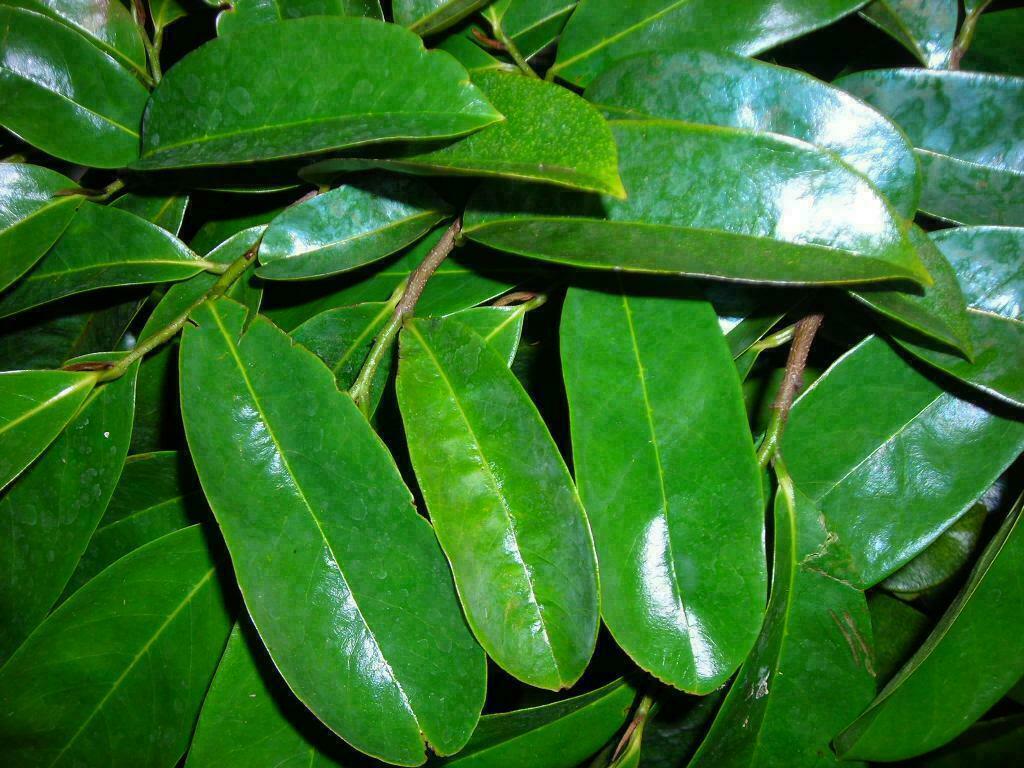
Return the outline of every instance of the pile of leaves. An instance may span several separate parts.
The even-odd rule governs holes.
[[[79,766],[234,768],[440,764],[476,768],[816,766],[881,762],[936,766],[1009,764],[1024,748],[1024,530],[1020,530],[1024,419],[1024,7],[1018,2],[916,0],[234,0],[0,0],[0,563],[0,764],[13,768]]]

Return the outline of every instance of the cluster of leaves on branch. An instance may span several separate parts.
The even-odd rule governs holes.
[[[908,766],[1012,765],[1024,748],[1024,530],[1020,529],[1024,428],[1024,3],[1002,0],[31,0],[0,0],[0,753],[10,768],[271,768],[433,764],[465,768],[773,768],[898,762]]]

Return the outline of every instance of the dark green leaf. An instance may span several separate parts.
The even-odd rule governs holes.
[[[492,25],[497,24],[525,58],[529,59],[557,39],[571,14],[577,5],[577,0],[497,0],[484,10],[484,15]]]
[[[453,320],[409,320],[402,331],[397,391],[412,463],[439,541],[447,554],[470,627],[493,660],[512,675],[532,685],[555,690],[573,685],[583,672],[593,652],[599,621],[596,558],[587,520],[570,475],[540,415],[505,360],[477,334]]]
[[[148,94],[136,77],[72,29],[52,19],[28,11],[0,6],[0,37],[3,41],[3,54],[0,60],[0,124],[35,147],[69,162],[103,168],[115,168],[129,164],[138,157],[140,125]]]
[[[640,55],[615,64],[590,84],[585,95],[614,119],[660,118],[737,128],[748,132],[768,132],[789,136],[830,151],[865,176],[885,195],[898,213],[909,219],[915,214],[920,192],[917,166],[910,144],[900,130],[874,110],[840,90],[801,72],[722,52],[684,50],[671,53]]]
[[[184,218],[189,199],[187,194],[179,193],[171,195],[156,195],[128,193],[117,199],[111,205],[129,212],[158,226],[175,236],[179,234]]]
[[[796,484],[820,506],[832,537],[814,558],[815,567],[863,588],[872,586],[908,562],[962,516],[1024,448],[1024,423],[946,390],[898,354],[880,338],[871,337],[838,360],[794,405],[780,448]]]
[[[23,768],[60,768],[89,765],[165,768],[174,764],[187,747],[192,728],[231,626],[215,564],[201,528],[194,526],[159,539],[119,560],[71,597],[42,624],[0,671],[0,758],[7,765]]]
[[[1024,228],[975,227],[945,229],[931,234],[931,238],[953,267],[968,303],[973,308],[1017,320],[1024,320]]]
[[[43,619],[58,600],[97,527],[121,473],[129,447],[134,408],[136,364],[124,377],[97,387],[59,437],[0,498],[0,524],[6,533],[0,540],[0,656],[5,659]],[[88,355],[87,361],[117,360],[109,355]]]
[[[1020,41],[1024,35],[1024,9],[1016,8],[982,15],[978,20],[972,45],[963,60],[962,65],[965,70],[1024,76],[1024,59],[1020,55]]]
[[[450,213],[447,205],[423,182],[407,178],[381,175],[361,178],[356,182],[336,188],[286,209],[269,224],[260,247],[258,276],[268,279],[296,279],[326,276],[354,269],[385,257],[415,242]]]
[[[947,69],[957,29],[959,9],[957,0],[874,0],[861,11],[861,15],[906,47],[924,66],[936,69]]]
[[[490,183],[470,201],[463,234],[484,244],[523,255],[584,267],[697,275],[775,283],[823,283],[873,281],[891,278],[929,280],[900,222],[888,204],[866,180],[828,152],[784,137],[726,128],[667,121],[613,121],[620,157],[620,172],[629,198],[625,200],[556,191],[537,185]]]
[[[560,341],[572,432],[574,467],[599,554],[603,619],[621,647],[643,668],[677,688],[703,695],[722,685],[741,663],[755,641],[764,613],[766,585],[763,509],[760,480],[736,371],[711,306],[705,301],[572,289],[564,305]],[[727,563],[718,555],[728,550]]]
[[[218,36],[262,24],[271,24],[286,20],[311,16],[361,16],[378,19],[384,19],[379,0],[234,0],[231,5],[218,14],[216,24]]]
[[[417,515],[393,460],[347,394],[339,393],[329,369],[262,317],[255,318],[243,336],[244,308],[227,298],[197,308],[181,342],[182,406],[189,446],[207,497],[226,539],[247,608],[275,663],[297,696],[329,727],[359,749],[398,764],[417,765],[424,761],[424,738],[439,755],[455,752],[467,742],[484,700],[485,660],[465,625],[445,561],[428,523]]]
[[[1020,500],[984,552],[963,589],[924,644],[856,721],[836,737],[836,748],[842,758],[895,761],[919,755],[944,744],[963,731],[998,701],[1024,673],[1024,656],[1019,653],[1020,636],[1024,631],[1024,586],[1019,576],[1024,563],[1024,535],[1019,526],[1021,504]]]
[[[392,7],[395,23],[400,24],[419,34],[424,36],[438,32],[454,24],[481,6],[486,4],[487,0],[393,0]]]
[[[843,77],[835,84],[863,99],[896,122],[908,134],[921,163],[923,185],[920,209],[934,216],[963,224],[1024,225],[1024,139],[1018,127],[1024,115],[1024,79],[967,72],[934,72],[918,69],[867,71]]]
[[[63,234],[36,267],[0,298],[0,317],[11,315],[39,305],[78,293],[112,286],[133,285],[186,279],[201,271],[204,263],[179,240],[164,230],[126,211],[86,202],[78,210]]]
[[[876,673],[879,685],[885,685],[918,648],[931,629],[931,624],[927,616],[903,601],[881,592],[874,592],[869,596],[868,605],[871,617],[874,645]]]
[[[146,113],[141,157],[136,166],[149,169],[241,163],[290,157],[388,140],[450,138],[473,132],[502,118],[467,79],[465,70],[447,55],[425,51],[418,37],[397,26],[363,18],[313,17],[275,24],[259,25],[210,41],[185,57],[168,72],[154,93]],[[317,78],[310,78],[310,62],[316,62]]]
[[[834,734],[867,706],[876,692],[870,619],[864,593],[803,565],[828,538],[815,504],[794,485],[779,462],[775,463],[780,486],[776,497],[772,591],[768,612],[757,645],[740,670],[706,738],[690,765],[696,768],[703,766],[833,766],[839,763],[828,746]]]
[[[864,0],[639,0],[624,6],[620,0],[584,0],[571,17],[562,35],[553,69],[557,76],[575,84],[585,86],[612,63],[634,53],[690,46],[752,55],[831,23],[862,5]]]

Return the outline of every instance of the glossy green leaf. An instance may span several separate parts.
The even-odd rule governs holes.
[[[127,7],[117,0],[6,0],[5,5],[25,8],[51,18],[69,27],[85,37],[94,45],[124,66],[142,75],[148,75],[146,55],[140,30]]]
[[[593,653],[599,621],[597,567],[589,525],[571,477],[537,409],[498,352],[462,324],[444,318],[408,321],[402,331],[399,370],[396,387],[412,463],[439,541],[449,559],[469,626],[496,664],[530,685],[556,690],[571,686],[581,676]]]
[[[425,51],[419,38],[397,26],[363,18],[314,17],[275,24],[259,25],[206,43],[173,66],[152,95],[143,129],[142,156],[135,166],[147,169],[229,164],[284,158],[388,140],[443,139],[470,133],[502,118],[468,80],[465,70],[446,54]],[[317,62],[318,77],[310,79],[310,61]],[[281,98],[282,84],[287,84],[289,98]],[[268,58],[276,63],[273,67],[264,66]]]
[[[134,408],[136,364],[124,377],[97,387],[59,437],[0,498],[0,523],[7,534],[0,540],[0,658],[6,658],[44,618],[64,590],[103,515],[122,470],[129,447]],[[87,356],[87,361],[111,360],[110,354]]]
[[[860,12],[862,16],[895,39],[914,55],[924,66],[936,69],[947,68],[957,29],[959,9],[957,0],[874,0]]]
[[[151,20],[156,31],[160,34],[167,26],[188,15],[187,0],[148,0]]]
[[[158,226],[176,237],[181,229],[189,199],[187,194],[179,193],[168,195],[161,195],[128,193],[122,196],[112,203],[112,207],[118,208],[129,212]]]
[[[864,0],[637,0],[625,6],[618,0],[582,0],[566,26],[561,38],[553,71],[559,77],[577,85],[585,86],[612,63],[634,53],[694,46],[715,50],[726,50],[749,56],[827,25],[858,8]]]
[[[670,53],[653,53],[631,57],[610,67],[589,85],[584,95],[615,119],[643,119],[660,118],[736,128],[751,132],[768,132],[788,136],[832,152],[870,180],[882,192],[900,215],[911,219],[917,208],[920,184],[912,147],[900,130],[879,113],[840,90],[801,72],[723,52],[683,50]]]
[[[954,393],[902,357],[880,338],[870,337],[838,360],[794,405],[780,448],[796,484],[821,508],[831,537],[814,559],[816,566],[863,589],[874,585],[915,557],[961,517],[1024,448],[1024,424],[984,401],[969,400],[970,392]]]
[[[388,256],[418,240],[450,213],[447,205],[423,182],[413,179],[383,175],[363,178],[324,193],[286,209],[271,222],[264,235],[259,251],[260,268],[256,274],[265,279],[296,279],[326,276],[354,269]]]
[[[1017,8],[983,14],[978,20],[972,44],[962,62],[962,68],[969,71],[977,71],[1024,76],[1024,60],[1020,55],[1020,41],[1024,35],[1024,9]]]
[[[577,6],[577,0],[498,0],[483,10],[484,15],[493,26],[496,22],[505,35],[509,38],[524,57],[531,58],[557,39],[571,14]]]
[[[450,318],[462,324],[475,332],[511,366],[519,346],[526,310],[525,305],[496,307],[494,306],[469,308],[452,314]]]
[[[901,600],[881,592],[872,592],[868,598],[868,606],[871,617],[876,672],[878,685],[885,685],[918,648],[931,630],[931,622],[926,615]]]
[[[217,17],[216,25],[218,36],[231,33],[258,25],[277,23],[281,21],[311,16],[363,16],[369,18],[384,19],[379,0],[233,0],[230,6],[221,11]]]
[[[189,458],[173,450],[129,456],[101,520],[66,587],[62,599],[66,598],[105,568],[123,556],[160,537],[203,520],[205,504]]]
[[[395,23],[402,25],[423,36],[436,33],[452,25],[485,4],[488,0],[393,0],[391,5]]]
[[[764,614],[766,573],[761,485],[735,367],[709,303],[672,296],[633,296],[621,291],[602,292],[571,288],[563,308],[560,343],[572,432],[573,458],[579,489],[592,524],[600,562],[603,619],[621,647],[644,669],[677,688],[703,695],[724,684],[752,648]]]
[[[51,615],[0,670],[0,761],[23,768],[61,768],[84,765],[131,766],[138,768],[163,768],[173,765],[186,748],[206,690],[227,638],[231,623],[214,561],[203,531],[196,525],[152,542],[118,561],[82,588]]]
[[[1024,320],[1024,228],[976,227],[961,227],[934,232],[929,236],[953,267],[968,303],[973,308],[1017,320]]]
[[[1024,535],[1018,525],[1022,503],[1018,502],[977,563],[965,587],[944,614],[927,641],[881,692],[873,704],[834,740],[836,749],[843,758],[891,761],[914,757],[944,744],[962,732],[998,701],[1024,673],[1024,657],[1018,651],[1021,634],[1024,630],[1024,588],[1019,575],[1024,559]]]
[[[928,280],[901,223],[881,195],[862,177],[829,153],[793,139],[734,129],[677,122],[632,120],[612,122],[620,154],[620,173],[629,198],[623,200],[550,190],[539,185],[489,184],[470,200],[464,223],[464,236],[492,247],[535,258],[591,268],[698,275],[771,283],[836,283],[902,278]]]
[[[595,752],[624,725],[636,695],[635,689],[620,679],[601,688],[579,696],[543,706],[486,716],[482,718],[470,741],[458,755],[447,761],[444,765],[462,768],[517,768],[526,764],[539,768],[574,768]]]
[[[928,548],[882,582],[880,586],[891,592],[912,595],[935,587],[954,577],[969,561],[979,541],[987,513],[985,505],[977,504],[933,542]]]
[[[147,91],[133,75],[81,35],[61,23],[29,11],[3,6],[0,10],[0,38],[4,43],[0,58],[0,124],[32,145],[63,160],[99,168],[115,168],[129,164],[138,157],[140,124],[148,95]]]
[[[77,188],[76,184],[67,177],[43,167],[5,162],[0,164],[0,291],[8,287],[37,262],[62,233],[84,199],[80,196],[60,194]]]
[[[37,265],[14,286],[0,297],[0,317],[8,316],[45,303],[78,293],[112,286],[133,285],[186,279],[202,271],[202,262],[179,240],[164,230],[126,211],[87,202],[80,207],[60,238]]]
[[[96,374],[83,372],[49,371],[15,371],[0,373],[0,490],[18,475],[57,437],[85,400],[96,383]]]
[[[771,600],[758,643],[742,666],[708,734],[690,765],[716,768],[791,765],[808,766],[834,766],[839,763],[829,748],[831,737],[869,704],[875,692],[871,624],[864,593],[805,566],[805,560],[828,539],[815,504],[793,485],[780,463],[776,463],[779,488],[775,502],[774,552]]]
[[[618,173],[615,141],[605,121],[593,107],[574,93],[551,83],[513,73],[497,71],[479,71],[472,80],[505,117],[504,121],[437,149],[425,152],[416,147],[394,156],[380,159],[351,159],[329,160],[305,171],[303,175],[315,179],[349,169],[374,166],[412,173],[500,177],[549,183],[565,187],[594,191],[622,197],[624,193]]]
[[[891,118],[907,133],[920,160],[923,183],[920,210],[936,217],[964,224],[1024,225],[1024,139],[1018,129],[1024,110],[1024,78],[965,72],[934,72],[918,69],[864,71],[841,78],[835,84],[861,98]]]
[[[255,318],[243,336],[244,308],[227,298],[196,309],[181,341],[182,408],[188,442],[203,488],[226,540],[246,606],[275,663],[297,696],[329,727],[359,749],[397,764],[418,765],[424,761],[424,738],[438,754],[450,754],[466,744],[484,701],[485,659],[465,625],[443,556],[428,523],[417,515],[393,460],[347,394],[339,392],[328,368],[263,318]]]

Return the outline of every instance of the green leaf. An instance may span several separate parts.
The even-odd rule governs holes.
[[[467,79],[465,70],[446,54],[425,51],[418,37],[397,26],[363,18],[313,17],[275,24],[259,25],[207,42],[173,66],[153,93],[146,115],[139,168],[148,169],[231,164],[285,158],[381,141],[451,138],[470,133],[502,118]],[[315,61],[319,76],[310,79],[310,62]],[[280,98],[283,87],[288,88],[288,98]]]
[[[1024,424],[941,386],[902,357],[880,338],[870,337],[838,360],[794,405],[780,448],[796,484],[820,507],[832,536],[814,560],[815,567],[864,589],[874,585],[915,557],[961,517],[1024,448]]]
[[[433,34],[451,26],[480,7],[486,4],[488,0],[393,0],[392,7],[395,23],[406,27],[422,36]]]
[[[217,15],[216,26],[218,35],[223,35],[263,24],[273,24],[285,20],[313,16],[360,16],[383,20],[383,15],[379,0],[234,0],[232,4]]]
[[[525,58],[530,59],[557,39],[571,14],[577,6],[577,0],[498,0],[484,10],[484,15],[492,25],[496,22]]]
[[[0,614],[0,658],[6,658],[44,618],[58,600],[95,531],[121,473],[129,447],[134,409],[136,365],[118,380],[97,387],[59,437],[0,498],[0,523],[7,534],[0,540]],[[86,361],[111,361],[119,358],[110,354],[86,356]]]
[[[204,263],[179,240],[164,230],[126,211],[86,202],[78,210],[63,234],[36,267],[0,298],[0,317],[5,317],[45,303],[78,293],[107,287],[143,284],[187,279],[201,271]]]
[[[51,615],[0,670],[0,758],[5,764],[25,768],[58,768],[90,764],[164,768],[175,763],[188,745],[193,725],[228,634],[230,621],[213,556],[198,525],[156,540],[118,561],[82,588]]]
[[[79,34],[63,24],[32,12],[0,6],[0,37],[4,44],[0,70],[0,124],[30,144],[62,160],[99,168],[115,168],[127,165],[138,157],[140,124],[148,95],[147,91],[133,75]]]
[[[977,22],[973,42],[962,62],[962,66],[965,70],[1024,76],[1024,61],[1019,54],[1019,43],[1024,35],[1024,9],[1018,8],[982,14]]]
[[[0,373],[0,490],[21,473],[60,433],[86,399],[96,382],[96,374],[88,372],[46,371],[15,371]]]
[[[0,291],[7,288],[38,261],[62,233],[85,198],[77,195],[60,194],[77,188],[76,184],[65,176],[43,167],[5,162],[0,164]]]
[[[469,201],[463,235],[486,245],[530,257],[592,268],[695,275],[784,284],[859,282],[898,278],[929,280],[900,222],[886,202],[865,179],[825,151],[788,138],[728,128],[664,121],[630,121],[611,122],[619,148],[620,172],[629,198],[625,200],[556,191],[536,185],[488,184]]]
[[[871,617],[877,679],[880,686],[886,684],[918,648],[931,629],[931,623],[926,615],[906,603],[883,592],[872,592],[867,600]]]
[[[750,132],[767,132],[795,138],[831,152],[868,178],[903,217],[914,218],[920,192],[917,166],[912,147],[900,130],[879,113],[842,91],[801,72],[723,52],[685,50],[668,53],[652,53],[629,58],[610,67],[589,85],[584,95],[610,116],[617,119],[643,119],[660,118],[735,128]]]
[[[599,621],[597,567],[589,526],[572,479],[539,413],[503,358],[480,337],[462,324],[444,319],[408,320],[402,332],[396,388],[412,464],[438,538],[450,562],[467,621],[490,657],[507,672],[530,685],[555,690],[569,687],[579,679],[593,654]]]
[[[685,691],[703,695],[723,685],[750,651],[764,616],[766,573],[761,484],[735,367],[710,303],[674,296],[633,296],[623,288],[607,292],[571,288],[563,308],[560,343],[572,432],[573,458],[579,489],[592,524],[599,557],[604,621],[620,646],[641,666],[659,679]],[[727,564],[717,553],[728,549]]]
[[[1024,673],[1024,656],[1018,653],[1021,634],[1024,630],[1024,587],[1019,576],[1024,560],[1024,536],[1019,527],[1021,504],[1019,500],[975,567],[967,583],[924,644],[879,695],[873,704],[834,740],[841,758],[893,761],[913,757],[945,744],[963,731],[997,702]]]
[[[458,755],[443,764],[455,768],[516,768],[527,765],[537,768],[575,768],[603,746],[626,722],[637,691],[622,680],[617,680],[597,690],[572,698],[546,705],[483,717],[468,744]]]
[[[106,509],[60,599],[65,599],[101,571],[121,557],[162,536],[204,520],[205,503],[189,459],[174,450],[128,456]]]
[[[750,56],[829,24],[855,10],[864,0],[639,0],[624,7],[619,0],[583,0],[569,20],[561,37],[556,61],[552,69],[557,76],[576,85],[585,86],[612,63],[635,53],[691,46],[732,52]]]
[[[1017,320],[1024,320],[1024,228],[974,227],[944,229],[929,236],[953,267],[968,303],[972,308]]]
[[[147,61],[141,32],[130,11],[117,0],[6,0],[5,5],[25,8],[55,20],[82,35],[94,45],[122,65],[143,76],[148,76]]]
[[[864,71],[841,78],[835,84],[863,99],[896,122],[908,135],[920,160],[923,182],[920,209],[934,217],[965,224],[1024,225],[1024,140],[1017,129],[1024,102],[1024,78],[964,72],[934,72],[918,69]]]
[[[148,0],[150,15],[155,31],[159,34],[169,25],[189,14],[187,7],[183,5],[177,0]]]
[[[957,575],[969,561],[980,539],[987,514],[987,510],[983,504],[976,504],[962,517],[920,554],[881,583],[884,589],[899,594],[914,595],[940,585]]]
[[[767,614],[758,643],[741,668],[707,736],[690,765],[723,768],[731,766],[838,766],[829,744],[834,734],[869,704],[875,692],[871,626],[866,600],[860,591],[804,566],[805,559],[825,542],[827,534],[814,503],[793,485],[780,462],[775,463],[780,488],[776,494],[772,591]]]
[[[188,443],[207,497],[225,537],[246,606],[275,663],[297,696],[328,726],[357,748],[393,763],[417,766],[424,761],[424,738],[437,754],[450,754],[466,744],[484,699],[485,658],[465,626],[447,567],[429,524],[417,515],[393,460],[347,394],[339,393],[329,369],[260,316],[242,336],[245,309],[226,298],[193,311],[195,326],[185,328],[181,346],[182,407]]]
[[[286,209],[271,222],[260,245],[258,276],[267,279],[297,279],[326,276],[354,269],[385,257],[413,243],[450,214],[448,207],[424,182],[413,179],[376,174],[331,190]]]
[[[892,37],[911,52],[924,66],[934,69],[944,69],[948,67],[957,29],[959,9],[957,0],[874,0],[859,12],[862,16]]]
[[[399,154],[378,159],[351,159],[329,160],[304,170],[304,176],[314,180],[352,169],[374,167],[419,174],[490,176],[551,183],[560,186],[606,193],[621,198],[624,193],[618,173],[615,141],[606,123],[594,108],[574,93],[551,83],[513,73],[497,71],[480,71],[473,75],[473,81],[505,117],[504,121],[437,149],[425,152],[414,146]]]
[[[159,195],[128,193],[115,200],[110,206],[127,211],[158,226],[173,235],[178,236],[184,220],[185,213],[190,197],[182,192],[170,195]]]

